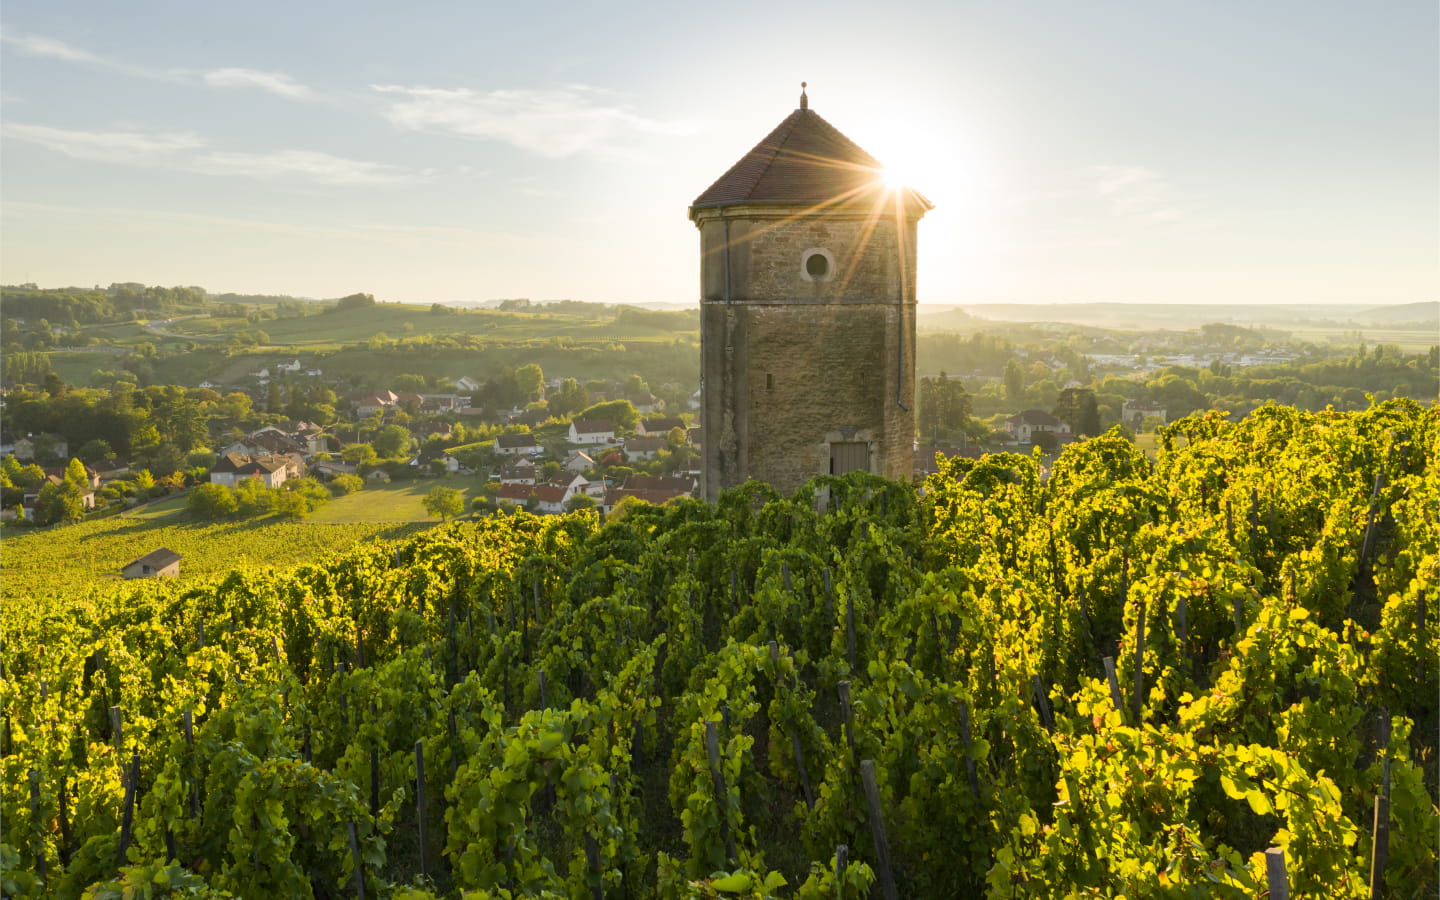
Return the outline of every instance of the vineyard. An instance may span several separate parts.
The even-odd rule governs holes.
[[[291,570],[241,570],[201,583],[122,585],[64,603],[7,603],[3,615],[3,895],[64,897],[631,898],[1265,897],[1278,874],[1294,897],[1372,897],[1429,898],[1437,893],[1437,583],[1440,579],[1436,409],[1396,400],[1353,414],[1266,407],[1240,422],[1193,416],[1166,427],[1153,464],[1116,433],[1069,447],[1047,473],[1036,458],[1007,454],[946,461],[921,489],[858,474],[817,479],[788,499],[754,483],[707,503],[638,508],[604,526],[589,512],[543,519],[521,514],[455,524]]]
[[[14,608],[7,614],[14,617],[29,616],[36,604],[49,608],[53,598],[77,594],[76,586],[118,581],[120,568],[162,545],[182,555],[185,577],[224,575],[233,569],[257,566],[284,566],[347,553],[360,542],[403,536],[424,527],[399,520],[389,523],[355,522],[348,523],[279,521],[273,520],[212,523],[190,522],[179,516],[152,518],[118,516],[4,537],[3,546],[4,565],[0,575],[0,603]]]

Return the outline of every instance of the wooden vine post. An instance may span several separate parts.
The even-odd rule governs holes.
[[[737,858],[735,840],[729,826],[728,803],[728,795],[721,766],[716,724],[713,720],[705,722],[705,737],[710,770],[714,786],[716,804],[719,810],[722,835],[726,845],[727,864],[732,864]]]
[[[419,864],[421,876],[429,877],[427,862],[428,842],[428,830],[423,741],[418,739],[414,745],[416,776],[416,793],[417,825],[419,848]]]
[[[860,765],[863,784],[876,856],[877,867],[883,895],[886,900],[898,900],[898,892],[891,867],[890,855],[873,760],[863,760]]]

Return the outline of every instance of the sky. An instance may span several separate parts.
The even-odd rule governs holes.
[[[506,298],[697,302],[700,246],[687,206],[797,106],[800,81],[808,81],[809,106],[933,201],[919,231],[918,295],[923,303],[1071,302],[1388,304],[1440,298],[1440,6],[1431,0],[1363,4],[1347,0],[1216,0],[1182,3],[1067,2],[715,3],[284,2],[207,3],[8,0],[0,10],[0,281],[53,287],[129,281],[327,298],[363,291],[387,301],[436,302]]]

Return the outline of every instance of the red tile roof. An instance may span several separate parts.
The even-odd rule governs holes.
[[[836,204],[873,206],[890,198],[883,174],[883,165],[813,111],[803,107],[796,110],[695,200],[690,213],[705,208],[745,204],[823,205]],[[904,188],[907,211],[915,215],[933,207],[920,193]]]
[[[551,485],[537,485],[533,490],[534,494],[541,502],[556,503],[561,502],[565,499],[566,487]]]

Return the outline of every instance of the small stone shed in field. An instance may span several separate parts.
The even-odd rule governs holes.
[[[124,579],[144,578],[175,577],[179,576],[181,556],[174,551],[161,547],[133,561],[122,568],[121,573]]]

